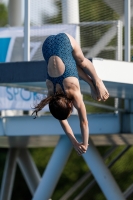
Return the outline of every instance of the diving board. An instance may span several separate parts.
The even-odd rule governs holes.
[[[14,83],[33,82],[42,82],[46,80],[46,73],[47,75],[46,68],[46,61],[42,60],[43,61],[18,62],[2,63],[0,63],[0,83]],[[132,62],[118,61],[110,60],[99,58],[92,58],[91,60],[99,76],[103,81],[114,82],[130,84],[133,84],[132,71],[133,64]]]
[[[0,85],[2,86],[17,87],[24,88],[28,90],[42,93],[47,92],[46,83],[45,84],[46,76],[46,62],[44,61],[31,61],[33,62],[29,62],[1,63],[0,66]],[[133,72],[133,63],[131,62],[118,61],[110,60],[99,58],[92,58],[94,59],[90,59],[94,65],[96,71],[99,76],[104,82],[110,94],[110,97],[114,97],[132,99],[133,97],[133,80],[132,76]],[[89,94],[91,93],[90,88],[88,84],[81,80],[80,79],[81,92],[84,93]]]
[[[133,84],[133,62],[129,62],[121,61],[110,60],[99,58],[93,58],[93,61],[92,61],[95,67],[97,73],[100,78],[105,81],[111,82],[122,83],[129,84]]]

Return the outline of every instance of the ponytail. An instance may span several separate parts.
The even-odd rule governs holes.
[[[34,107],[34,111],[33,111],[32,115],[35,113],[36,114],[34,118],[34,119],[38,116],[38,112],[42,110],[47,104],[50,104],[48,103],[52,100],[53,96],[48,96],[48,97],[42,100],[41,101],[41,102]]]

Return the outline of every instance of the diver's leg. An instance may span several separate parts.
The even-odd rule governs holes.
[[[73,56],[75,60],[77,65],[83,69],[83,71],[89,75],[92,79],[94,85],[96,89],[97,96],[97,100],[102,100],[104,101],[108,99],[109,95],[109,94],[102,80],[99,78],[93,65],[88,59],[84,57],[83,53],[80,47],[76,41],[72,36],[68,35],[69,38],[72,46],[73,48]]]
[[[108,99],[109,95],[108,91],[105,86],[102,80],[99,78],[93,65],[88,59],[84,57],[84,59],[78,64],[79,68],[80,66],[84,72],[85,73],[89,74],[92,79],[94,87],[96,88],[97,94],[97,100],[102,100],[104,101]]]
[[[79,77],[90,85],[91,91],[91,96],[94,100],[98,100],[98,101],[101,99],[98,99],[97,91],[95,86],[94,85],[91,77],[85,73],[81,67],[77,66],[78,73]]]

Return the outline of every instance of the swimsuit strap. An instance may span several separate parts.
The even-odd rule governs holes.
[[[63,84],[64,77],[62,75],[58,77],[53,77],[49,76],[48,72],[47,74],[47,79],[51,81],[53,83],[54,89],[54,93],[56,93],[56,84],[59,84],[61,87],[64,93],[65,93],[64,87]]]

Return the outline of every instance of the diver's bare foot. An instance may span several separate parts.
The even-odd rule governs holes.
[[[91,92],[91,96],[94,100],[99,101],[101,101],[101,97],[100,99],[99,94],[97,90],[93,81],[92,79],[91,82],[88,84],[90,84]]]
[[[96,82],[95,86],[96,84],[96,88],[98,96],[97,98],[99,102],[101,100],[106,101],[109,97],[109,95],[108,91],[105,86],[102,80],[100,79]]]

